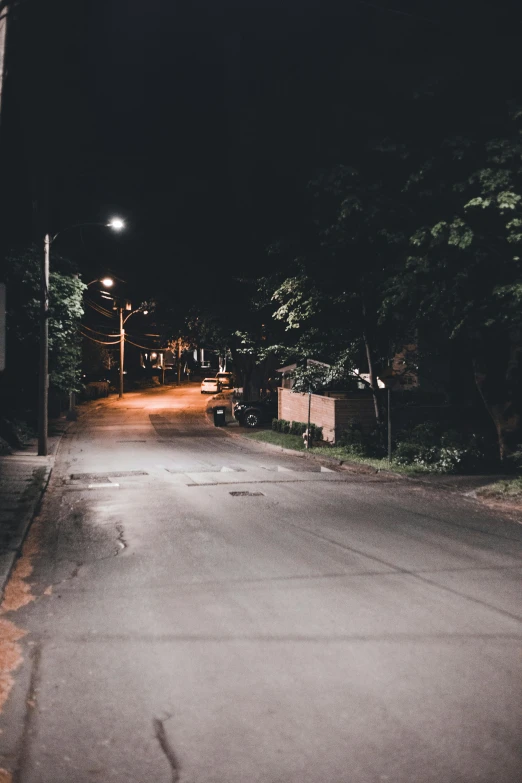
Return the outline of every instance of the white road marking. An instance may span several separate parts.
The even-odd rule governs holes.
[[[336,472],[331,469],[327,468],[323,466],[320,467],[320,472],[329,473],[334,472]]]
[[[220,471],[221,472],[236,472],[233,468],[225,466],[223,466]]]
[[[280,472],[295,472],[294,470],[286,467],[280,466],[278,464],[277,469]]]
[[[119,488],[119,483],[97,483],[95,484],[89,484],[88,487],[89,489],[94,488]]]

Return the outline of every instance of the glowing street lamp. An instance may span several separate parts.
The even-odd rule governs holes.
[[[144,315],[148,315],[148,310],[141,307],[131,310],[131,304],[129,300],[126,303],[125,309],[130,311],[124,319],[123,314],[124,308],[121,304],[117,307],[119,314],[119,323],[120,341],[119,345],[120,353],[119,388],[119,399],[123,399],[124,391],[123,379],[124,373],[124,357],[125,335],[125,330],[124,328],[125,324],[130,317],[136,313],[140,312]]]
[[[51,244],[55,241],[59,234],[69,229],[91,225],[103,225],[117,231],[126,227],[123,219],[114,217],[107,223],[85,223],[75,224],[51,236],[48,232],[44,237],[44,252],[41,265],[40,300],[40,351],[39,374],[38,413],[38,456],[47,456],[48,452],[48,393],[49,381],[48,358],[48,329],[49,307],[49,287],[50,253]]]
[[[123,230],[125,227],[125,223],[122,219],[117,217],[113,217],[106,225],[114,230],[117,231]]]
[[[107,277],[100,278],[96,278],[92,280],[88,283],[86,284],[87,286],[88,287],[97,282],[101,283],[105,288],[109,288],[113,286],[115,282],[113,278],[106,276]]]

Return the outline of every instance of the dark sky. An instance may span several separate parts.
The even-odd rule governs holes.
[[[114,212],[128,219],[129,231],[116,240],[95,227],[60,237],[60,249],[76,258],[87,275],[113,268],[139,292],[160,289],[184,300],[226,295],[226,282],[232,273],[263,271],[266,244],[279,236],[299,231],[307,208],[306,184],[320,166],[356,161],[360,151],[374,139],[387,135],[421,148],[445,135],[485,126],[500,112],[506,99],[520,95],[521,13],[517,4],[459,0],[390,0],[329,2],[325,0],[183,0],[22,0],[12,22],[1,147],[4,216],[2,245],[39,238],[45,224],[54,231],[73,223],[103,220]]]

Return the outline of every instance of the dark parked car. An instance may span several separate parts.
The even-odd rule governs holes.
[[[239,402],[234,405],[234,418],[243,426],[253,428],[269,422],[273,419],[277,417],[277,397],[269,397],[255,401],[243,401]]]

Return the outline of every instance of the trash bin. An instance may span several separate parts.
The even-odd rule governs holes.
[[[226,408],[221,406],[214,407],[214,425],[217,427],[226,426]]]

